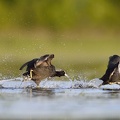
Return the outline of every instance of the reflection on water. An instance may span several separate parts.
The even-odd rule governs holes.
[[[119,110],[120,112],[120,103],[119,105],[120,99],[120,91],[115,89],[116,90],[103,90],[102,88],[98,88],[96,84],[95,83],[93,87],[87,87],[88,85],[92,86],[92,84],[81,81],[73,81],[72,83],[69,81],[43,81],[40,86],[43,88],[32,88],[34,89],[22,87],[27,85],[29,86],[34,83],[30,81],[26,83],[26,82],[21,85],[24,85],[20,88],[18,88],[18,87],[21,82],[21,81],[17,79],[18,80],[13,80],[3,81],[2,80],[0,84],[4,87],[0,89],[0,105],[1,103],[0,112],[0,119],[25,119],[29,120],[40,119],[47,119],[45,120],[52,119],[62,119],[60,120],[67,119],[73,119],[71,120],[79,119],[83,120],[84,119],[90,120],[91,119],[119,119],[120,117]],[[81,83],[83,87],[79,87],[77,86],[81,86]]]

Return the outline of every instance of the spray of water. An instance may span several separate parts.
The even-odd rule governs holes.
[[[23,79],[22,79],[18,88],[21,88],[21,86],[24,81],[28,81],[32,79],[29,77],[23,77]]]
[[[20,84],[19,87],[19,89],[24,81],[24,79],[23,79]]]

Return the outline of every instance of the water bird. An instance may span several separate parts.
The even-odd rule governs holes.
[[[61,70],[57,71],[59,70],[56,70],[55,66],[51,64],[51,60],[54,58],[54,54],[47,54],[40,57],[41,58],[36,58],[29,61],[23,64],[20,68],[21,71],[24,67],[26,67],[26,71],[27,72],[23,73],[24,79],[26,79],[26,80],[30,78],[32,80],[37,84],[38,87],[39,85],[39,84],[41,81],[42,80],[49,77],[55,77],[55,76],[59,77],[64,76],[66,75],[65,71]]]
[[[118,55],[114,55],[112,56],[111,57],[110,55],[108,64],[105,74],[99,79],[103,80],[103,81],[102,85],[109,84],[120,84],[120,56]]]

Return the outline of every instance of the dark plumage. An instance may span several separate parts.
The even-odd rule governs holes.
[[[103,84],[104,84],[119,83],[120,81],[120,56],[116,55],[112,55],[114,56],[110,56],[109,59],[109,60],[106,72],[105,73],[100,79],[103,80]]]
[[[54,67],[51,63],[51,61],[54,57],[54,54],[46,54],[46,55],[39,57],[41,58],[36,58],[32,60],[27,62],[20,67],[20,71],[21,70],[26,66],[27,66],[25,74],[24,72],[23,75],[24,76],[28,78],[29,76],[34,82],[35,80],[35,83],[39,86],[40,81],[48,77],[52,77],[59,76],[57,77],[65,76],[65,72],[63,71],[56,71],[55,66]]]

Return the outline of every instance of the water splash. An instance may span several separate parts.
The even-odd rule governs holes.
[[[82,80],[74,79],[72,80],[66,73],[66,78],[67,76],[68,80],[60,80],[62,81],[58,80],[50,80],[46,79],[42,81],[41,80],[40,87],[42,88],[46,88],[55,89],[53,88],[62,89],[74,89],[89,88],[93,88],[106,89],[110,88],[108,89],[120,89],[120,85],[105,85],[100,86],[102,83],[102,81],[97,78],[89,81],[87,80]],[[23,78],[14,78],[16,79],[11,79],[1,80],[0,83],[0,88],[12,88],[19,89],[19,88],[21,89],[30,87],[31,88],[35,88],[36,86],[35,82],[31,80],[25,81],[23,81]]]

